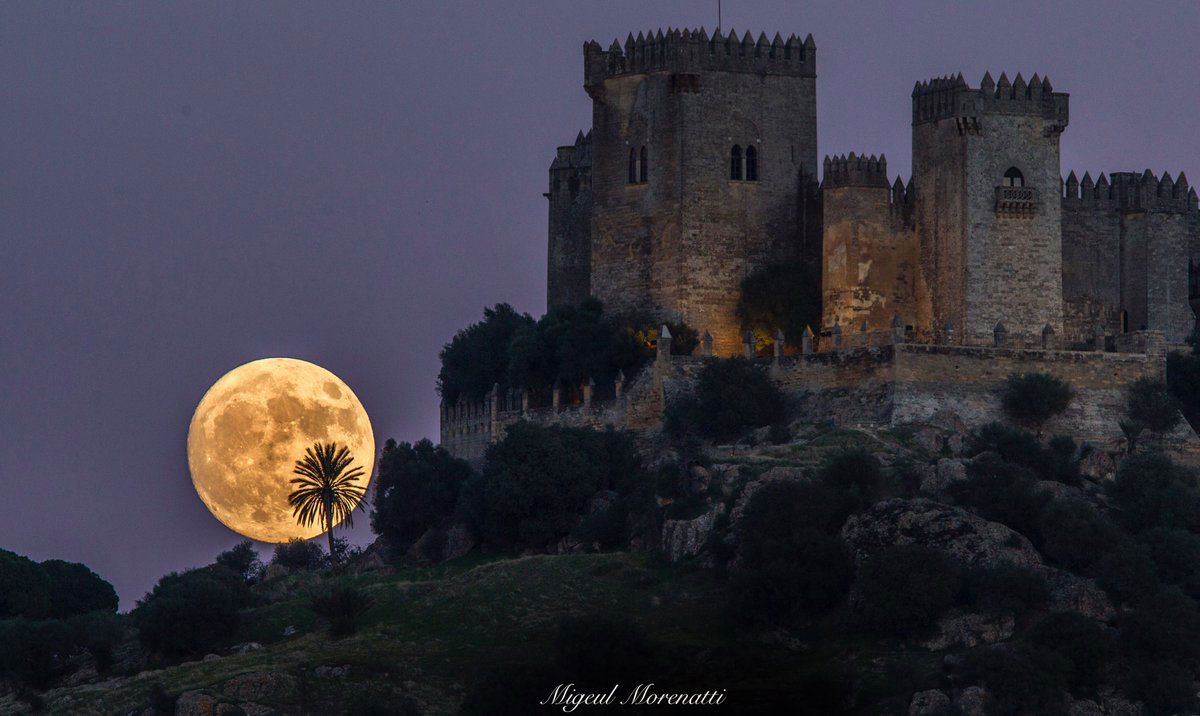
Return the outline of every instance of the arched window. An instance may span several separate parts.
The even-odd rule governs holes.
[[[1024,181],[1023,174],[1015,167],[1011,167],[1005,171],[1003,178],[1003,186],[1008,187],[1024,187]]]
[[[648,178],[647,148],[643,145],[640,150],[639,175],[639,180],[642,182],[646,182]]]
[[[757,149],[752,145],[748,145],[745,151],[745,177],[747,181],[755,181],[758,179],[757,172]]]
[[[637,154],[635,149],[631,147],[629,155],[628,176],[628,183],[633,183],[637,182],[638,173],[637,172]]]
[[[730,157],[730,180],[741,180],[743,175],[742,166],[743,159],[742,154],[742,148],[738,145],[734,145],[731,150]]]

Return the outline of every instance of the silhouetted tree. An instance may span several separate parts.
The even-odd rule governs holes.
[[[1160,380],[1149,378],[1141,378],[1130,385],[1127,392],[1126,409],[1126,419],[1120,425],[1130,443],[1130,453],[1135,449],[1137,436],[1145,429],[1158,434],[1167,433],[1179,424],[1181,403],[1168,389],[1166,383]]]
[[[440,527],[453,514],[461,487],[473,475],[469,464],[455,457],[441,447],[435,447],[428,439],[412,444],[387,440],[380,457],[371,515],[371,524],[373,531],[393,543],[401,545],[416,541],[427,529]]]
[[[262,566],[257,554],[249,540],[244,540],[229,550],[223,552],[216,558],[215,563],[227,567],[247,581],[251,581]]]
[[[366,489],[355,484],[355,480],[366,474],[362,467],[352,465],[353,460],[348,447],[334,443],[318,443],[307,449],[304,458],[296,462],[293,472],[300,476],[289,481],[298,487],[288,496],[289,506],[293,507],[293,515],[301,526],[308,526],[319,520],[323,524],[328,538],[331,562],[335,559],[333,536],[334,526],[344,521],[350,527],[355,506],[366,509],[362,501]]]
[[[500,303],[491,308],[484,308],[484,319],[459,331],[440,353],[441,365],[437,381],[438,391],[444,401],[453,404],[462,397],[472,400],[482,399],[496,383],[507,384],[512,338],[519,329],[534,324],[534,319],[528,314],[517,313],[510,304]]]

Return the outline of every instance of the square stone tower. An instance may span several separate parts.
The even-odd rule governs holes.
[[[819,230],[815,193],[816,159],[815,45],[810,35],[806,40],[729,35],[708,37],[703,29],[641,35],[604,50],[595,41],[584,44],[585,88],[592,99],[591,172],[590,290],[613,312],[645,314],[661,320],[681,320],[714,336],[714,352],[727,356],[741,351],[740,325],[735,315],[742,280],[761,265],[810,252],[819,257]]]
[[[1047,324],[1062,336],[1063,310],[1061,194],[1059,139],[1068,122],[1068,94],[1053,92],[1049,80],[1034,76],[1028,84],[1019,74],[1012,83],[1002,74],[998,83],[986,74],[978,89],[969,88],[960,75],[917,84],[912,94],[914,211],[924,273],[935,326],[953,325],[955,339],[968,344],[991,344],[994,328],[1001,323],[1012,340],[1034,342]]]

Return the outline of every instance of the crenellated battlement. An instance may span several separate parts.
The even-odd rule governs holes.
[[[704,27],[697,30],[669,28],[665,33],[661,30],[628,36],[623,46],[615,38],[607,50],[594,40],[584,44],[585,72],[585,85],[591,87],[601,85],[605,79],[622,75],[655,72],[694,74],[707,71],[741,72],[815,77],[815,43],[810,33],[802,40],[793,33],[785,40],[778,32],[772,41],[761,31],[756,41],[748,30],[740,39],[732,29],[726,37],[715,33],[710,39]]]
[[[888,188],[886,156],[860,155],[851,152],[848,156],[844,155],[824,158],[822,187],[833,188],[847,186],[863,186]]]
[[[1027,82],[1019,72],[1011,83],[1006,74],[1002,73],[997,83],[988,72],[984,75],[978,88],[969,87],[961,73],[916,83],[912,92],[913,124],[944,119],[956,119],[963,133],[974,133],[982,130],[980,117],[989,114],[1012,114],[1041,116],[1052,122],[1052,131],[1060,131],[1066,126],[1069,116],[1068,94],[1054,92],[1049,79],[1036,74]]]
[[[1151,211],[1169,213],[1194,213],[1199,211],[1197,190],[1189,185],[1186,175],[1182,171],[1174,180],[1167,171],[1157,178],[1149,168],[1142,173],[1130,172],[1113,172],[1110,179],[1102,172],[1094,182],[1089,172],[1085,172],[1081,182],[1073,170],[1062,182],[1062,196],[1064,207],[1094,208],[1127,211]]]

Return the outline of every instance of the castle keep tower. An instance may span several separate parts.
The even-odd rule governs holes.
[[[563,230],[573,220],[555,216],[555,198],[551,197],[551,274],[556,261],[583,266],[581,244],[590,243],[590,290],[613,312],[641,313],[665,320],[682,320],[698,330],[712,332],[715,353],[728,355],[740,352],[740,325],[734,314],[743,278],[767,262],[803,255],[807,222],[815,218],[812,186],[816,173],[815,45],[810,35],[806,40],[729,35],[709,38],[703,29],[660,32],[603,48],[595,41],[584,44],[585,87],[594,104],[591,138],[591,224],[588,238],[578,229]],[[550,302],[575,298],[583,291],[580,280],[552,281]]]
[[[916,84],[912,96],[912,134],[916,229],[921,245],[921,262],[936,327],[950,321],[962,343],[989,344],[998,323],[1015,339],[1033,340],[1047,324],[1059,336],[1063,330],[1062,241],[1059,159],[1059,136],[1068,124],[1068,94],[1053,92],[1049,80],[1034,76],[1028,84],[1019,74],[1012,83],[1002,74],[997,84],[988,73],[978,89],[969,88],[960,75]]]
[[[590,295],[592,195],[591,190],[591,132],[585,136],[581,131],[573,145],[559,147],[550,169],[550,185],[546,196],[549,200],[549,224],[547,299],[547,308],[562,304],[577,304]]]

